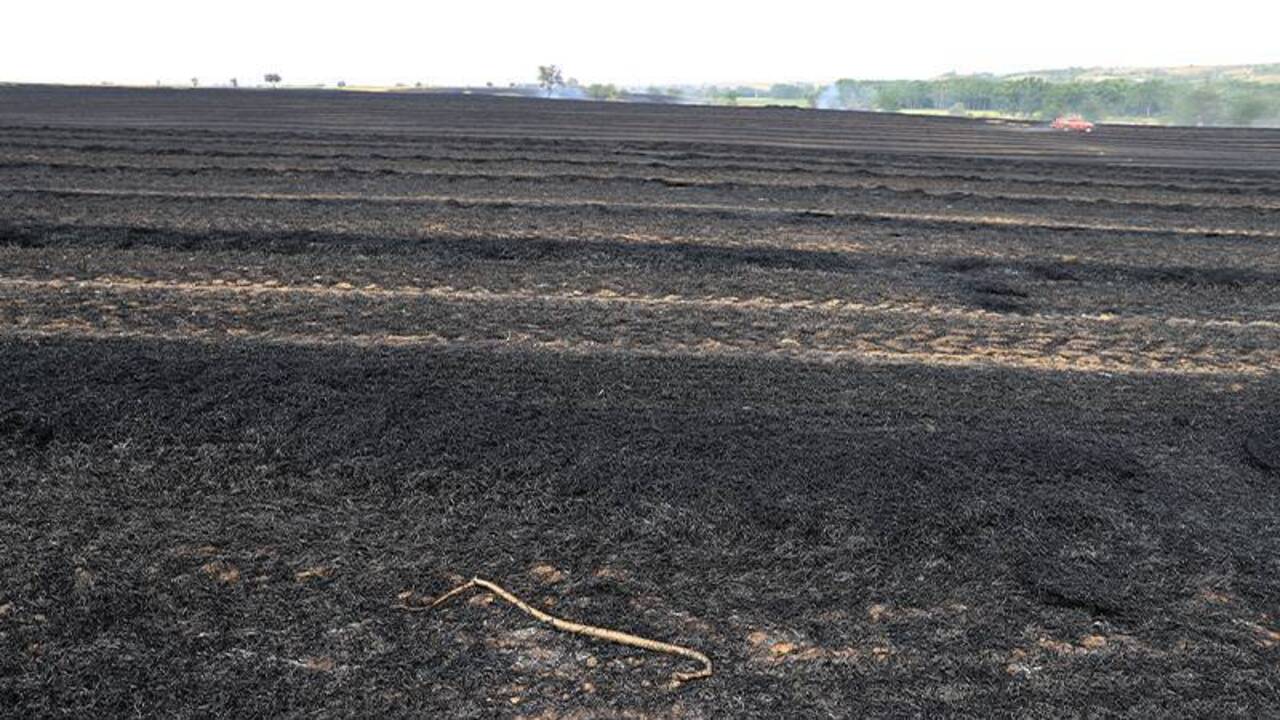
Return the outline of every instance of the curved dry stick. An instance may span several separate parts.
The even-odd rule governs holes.
[[[692,672],[675,672],[672,679],[681,682],[709,677],[712,673],[712,662],[707,655],[692,649],[649,639],[609,629],[577,623],[552,616],[530,605],[495,583],[477,577],[473,578],[437,598],[431,605],[418,608],[402,605],[405,610],[431,610],[473,587],[481,587],[495,594],[530,616],[558,630],[660,653],[685,657],[702,663],[702,668]]]

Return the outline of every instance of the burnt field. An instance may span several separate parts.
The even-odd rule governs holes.
[[[1260,717],[1280,711],[1280,132],[1105,127],[1093,136],[1065,136],[1022,124],[864,114],[307,92],[147,91],[5,87],[0,95],[0,704],[20,716],[813,717],[839,716]],[[553,614],[701,649],[716,662],[712,678],[671,686],[684,661],[558,633],[482,594],[429,612],[406,612],[475,574],[498,582]]]

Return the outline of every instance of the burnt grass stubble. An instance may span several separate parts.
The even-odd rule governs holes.
[[[0,699],[17,716],[420,716],[639,717],[992,716],[1259,717],[1280,714],[1280,532],[1277,353],[1280,139],[1272,132],[1114,128],[1082,140],[981,123],[841,113],[696,109],[403,96],[0,88]],[[712,679],[669,687],[680,661],[555,633],[483,596],[427,613],[404,612],[472,575],[493,579],[553,614],[698,648],[717,663]],[[582,173],[648,175],[662,181],[555,179],[566,166]],[[706,305],[705,298],[765,298],[813,305]],[[819,305],[832,297],[898,308],[849,312]],[[875,355],[834,354],[857,336],[876,337]],[[231,157],[269,170],[204,172]],[[428,298],[379,295],[381,289],[444,288]],[[871,174],[895,189],[830,186]],[[1062,354],[1082,337],[1102,359]],[[916,308],[954,308],[957,319],[917,313]],[[1044,345],[1019,344],[1034,326]],[[170,159],[191,167],[175,180]],[[991,222],[1003,211],[1027,222]]]

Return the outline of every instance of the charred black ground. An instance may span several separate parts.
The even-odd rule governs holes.
[[[861,114],[326,93],[0,88],[0,704],[24,716],[810,717],[825,716],[1272,716],[1280,706],[1280,429],[1280,133],[1105,127],[1091,137],[1060,136],[1027,125]],[[696,647],[717,661],[715,677],[673,689],[665,684],[677,661],[557,634],[484,597],[427,614],[402,611],[473,574],[496,580],[555,614]]]

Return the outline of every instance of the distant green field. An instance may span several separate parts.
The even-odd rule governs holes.
[[[806,108],[810,107],[809,101],[805,99],[786,99],[766,97],[741,97],[736,100],[736,105],[746,107],[780,106]]]
[[[999,111],[981,111],[974,110],[970,111],[965,111],[955,116],[959,117],[986,118],[1027,119],[1033,119],[1028,117],[1012,113],[1003,113]],[[917,115],[942,116],[950,116],[954,114],[949,110],[942,109],[903,109],[897,112],[902,114]]]
[[[1140,116],[1104,116],[1096,118],[1089,118],[1096,121],[1114,124],[1145,125],[1162,125],[1159,118]],[[992,119],[1031,120],[1037,120],[1042,119],[1022,114],[1008,113],[1002,113],[998,111],[966,111],[961,117]],[[952,115],[948,110],[916,109],[904,109],[897,112],[910,115],[945,116]]]

